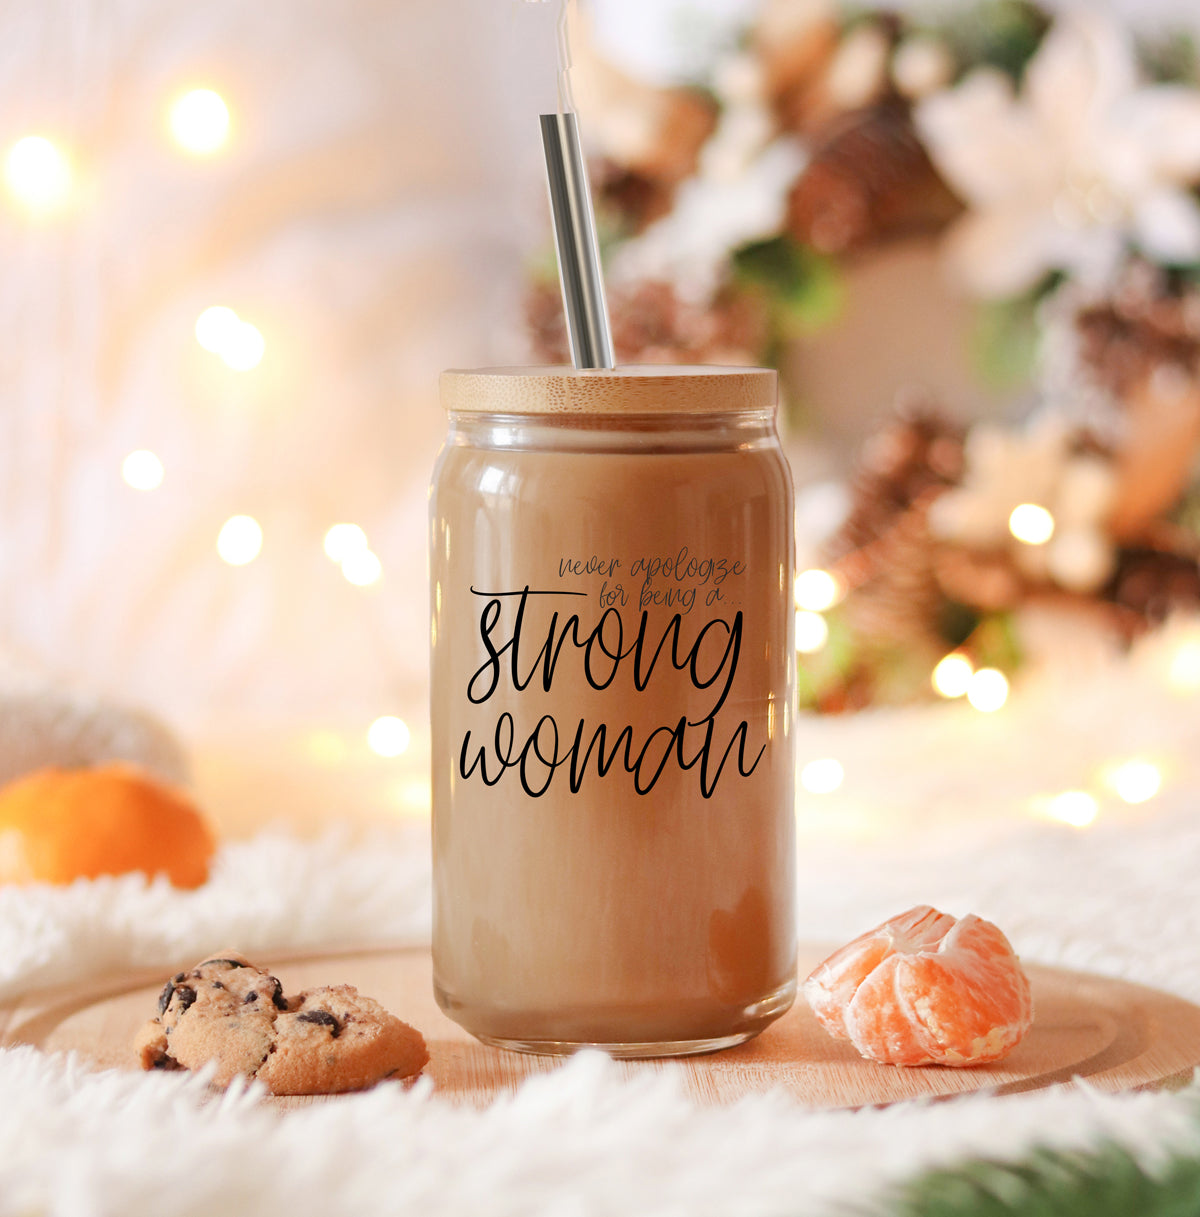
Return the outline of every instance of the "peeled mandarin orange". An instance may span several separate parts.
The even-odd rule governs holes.
[[[819,1022],[836,1038],[849,1039],[864,1057],[882,1063],[909,1066],[919,1065],[970,1066],[999,1060],[1015,1047],[1033,1022],[1031,987],[1009,942],[995,925],[971,914],[958,920],[929,906],[919,906],[889,920],[840,949],[818,966],[804,982],[804,993]]]
[[[37,770],[0,789],[0,882],[70,883],[76,879],[138,871],[151,875],[164,873],[175,886],[191,888],[206,882],[216,836],[206,818],[186,796],[129,763],[110,763],[91,768]]]

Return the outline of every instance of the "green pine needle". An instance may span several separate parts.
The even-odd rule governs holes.
[[[784,235],[742,246],[733,254],[734,276],[742,285],[762,289],[771,305],[774,323],[781,334],[792,336],[818,331],[836,320],[843,306],[844,290],[841,275],[835,261],[799,243]]]
[[[980,1159],[955,1168],[927,1172],[902,1187],[886,1210],[893,1217],[1144,1217],[1200,1217],[1200,1131],[1198,1127],[1196,1153],[1175,1155],[1162,1169],[1150,1174],[1124,1147],[1109,1142],[1093,1152],[1037,1149],[1024,1160],[1014,1165]]]
[[[1173,30],[1168,34],[1159,33],[1140,39],[1139,56],[1149,78],[1158,83],[1195,85],[1200,76],[1200,57],[1194,36],[1189,31]]]
[[[982,0],[977,4],[957,7],[946,14],[947,22],[930,27],[949,40],[961,64],[973,66],[984,65],[997,68],[1019,81],[1045,35],[1050,22],[1048,14],[1039,6],[1026,0]]]
[[[1037,301],[1031,294],[1013,300],[991,302],[977,306],[971,344],[975,365],[985,384],[996,390],[1012,390],[1021,388],[1028,383],[1034,371],[1041,335],[1037,312]]]

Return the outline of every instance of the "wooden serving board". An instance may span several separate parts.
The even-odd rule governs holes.
[[[720,1053],[672,1062],[628,1062],[619,1066],[631,1076],[650,1070],[677,1070],[696,1101],[717,1104],[778,1087],[812,1107],[829,1108],[884,1104],[912,1098],[941,1098],[987,1088],[1003,1095],[1085,1078],[1089,1085],[1111,1091],[1168,1084],[1185,1079],[1200,1062],[1200,1007],[1159,991],[1094,975],[1030,966],[1036,1012],[1035,1023],[1023,1042],[1002,1063],[969,1069],[887,1067],[864,1061],[849,1044],[833,1040],[820,1028],[802,1000],[755,1040]],[[282,980],[287,993],[318,984],[352,983],[424,1032],[432,1057],[425,1071],[441,1096],[478,1105],[516,1089],[525,1078],[557,1068],[559,1059],[513,1053],[481,1045],[442,1014],[433,1001],[430,958],[426,949],[375,950],[261,960]],[[31,1044],[48,1052],[73,1050],[99,1067],[135,1069],[131,1045],[136,1030],[153,1012],[166,975],[155,973],[38,994],[0,1007],[0,1045]],[[801,951],[800,974],[805,975],[828,952],[813,946]],[[290,1108],[330,1099],[270,1099],[278,1107]]]

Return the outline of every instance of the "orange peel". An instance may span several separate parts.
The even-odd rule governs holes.
[[[177,887],[193,888],[205,883],[216,844],[215,833],[207,818],[183,792],[172,788],[134,765],[119,762],[78,769],[42,769],[28,774],[0,789],[0,882],[66,884],[78,879],[140,871],[150,876],[162,873]]]

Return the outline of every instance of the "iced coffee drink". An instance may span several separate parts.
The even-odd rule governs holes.
[[[794,995],[792,490],[774,426],[775,373],[756,369],[638,368],[581,372],[558,368],[445,373],[441,387],[451,429],[436,470],[431,507],[434,975],[437,998],[449,1015],[485,1042],[551,1053],[595,1043],[623,1057],[709,1051],[748,1038],[789,1007]]]

